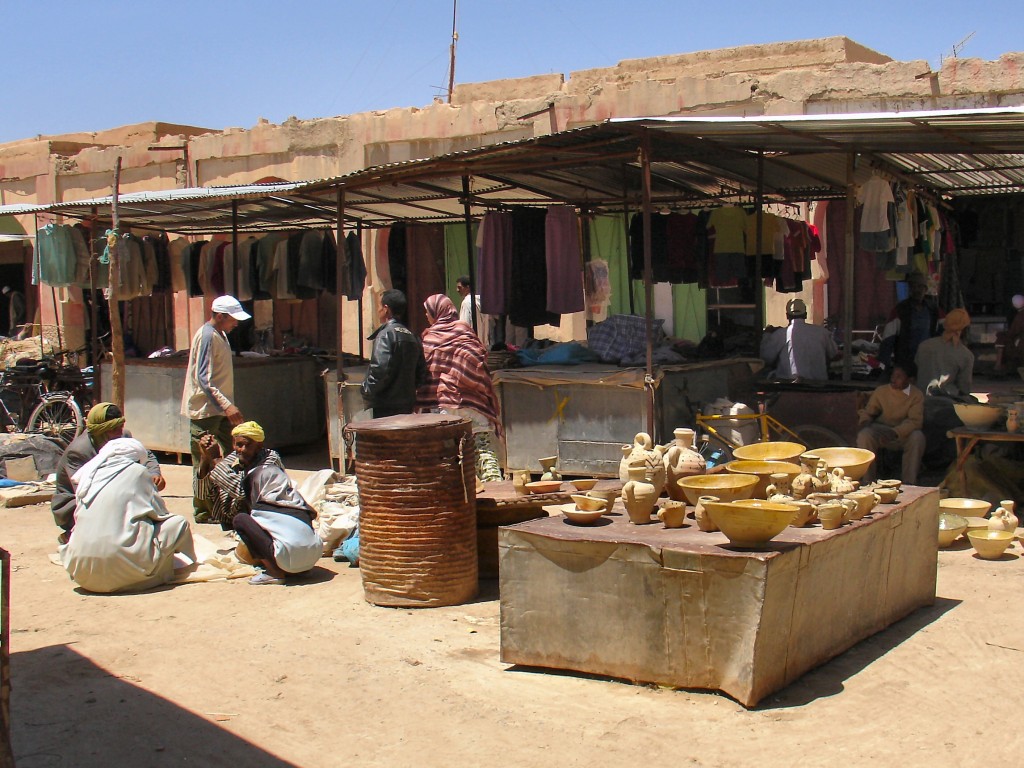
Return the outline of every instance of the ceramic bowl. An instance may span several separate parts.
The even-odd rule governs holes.
[[[734,546],[749,548],[763,547],[786,528],[792,522],[799,510],[797,506],[790,504],[771,502],[759,499],[749,499],[730,502],[705,502],[705,508],[713,521]]]
[[[580,525],[592,525],[598,521],[603,515],[603,509],[595,512],[579,510],[575,504],[568,504],[546,505],[541,508],[551,516],[562,516],[567,521],[573,524]]]
[[[735,460],[773,461],[792,462],[802,455],[807,450],[806,446],[793,442],[771,441],[756,443],[739,447],[732,451]]]
[[[992,506],[991,502],[979,499],[956,497],[952,497],[939,500],[940,511],[954,513],[966,517],[975,517],[984,518],[988,513]]]
[[[965,516],[967,523],[967,528],[965,534],[973,531],[984,530],[988,530],[988,519],[983,517],[969,516]]]
[[[561,487],[561,481],[534,481],[526,483],[525,487],[528,492],[536,494],[557,493]]]
[[[571,483],[575,489],[581,492],[589,491],[594,488],[598,481],[594,478],[589,478],[585,479],[576,479],[571,481]]]
[[[800,466],[794,463],[777,461],[734,460],[725,464],[727,471],[738,474],[746,474],[756,476],[758,481],[753,490],[751,497],[764,499],[766,495],[768,485],[772,482],[770,475],[778,473],[789,475],[790,481],[802,472]]]
[[[1003,415],[1003,408],[994,405],[967,403],[953,403],[956,414],[967,428],[983,430],[989,428]]]
[[[1014,539],[1014,534],[1008,531],[980,530],[972,530],[967,533],[968,537],[978,556],[984,559],[999,559]]]
[[[845,477],[851,480],[860,480],[866,473],[875,457],[874,453],[870,450],[853,447],[827,447],[814,449],[811,453],[824,461],[830,471],[837,467],[843,470]]]
[[[968,522],[966,518],[960,515],[949,512],[941,512],[939,517],[938,530],[938,543],[939,547],[949,547],[963,532],[967,530]]]
[[[576,508],[582,511],[590,512],[599,511],[603,513],[607,506],[607,500],[601,497],[579,494],[572,494],[571,498],[575,504]]]
[[[609,489],[599,490],[595,489],[585,494],[593,498],[599,498],[605,500],[605,513],[611,512],[615,501],[620,498],[621,491],[617,489]]]
[[[723,502],[727,502],[750,498],[758,481],[757,476],[739,474],[717,473],[718,474],[699,475],[683,478],[677,481],[679,486],[683,491],[688,502],[692,505],[696,505],[699,497],[707,495],[714,496]]]

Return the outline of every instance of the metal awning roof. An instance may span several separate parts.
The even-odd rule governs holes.
[[[845,197],[850,155],[857,156],[853,182],[862,183],[876,170],[941,197],[1024,193],[1024,107],[977,110],[741,118],[688,117],[624,118],[544,136],[478,148],[438,157],[379,166],[326,180],[120,194],[119,216],[126,225],[189,234],[231,232],[234,213],[239,231],[333,226],[336,218],[339,194],[343,193],[345,218],[373,228],[399,220],[444,223],[464,220],[466,199],[473,217],[499,207],[569,203],[597,213],[639,209],[642,193],[641,147],[650,147],[652,203],[659,209],[752,201],[761,178],[766,202],[795,202]],[[92,200],[0,208],[0,213],[49,213],[73,217],[110,216],[110,196]],[[463,176],[468,180],[468,198],[463,195]]]

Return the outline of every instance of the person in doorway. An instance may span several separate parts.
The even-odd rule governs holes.
[[[479,295],[471,295],[471,283],[468,275],[461,275],[456,282],[456,291],[462,299],[459,309],[459,318],[473,329],[472,313],[475,305],[477,320],[477,324],[475,330],[485,350],[489,349],[490,339],[490,318],[480,312],[481,302]]]
[[[258,585],[282,583],[289,575],[303,573],[312,569],[323,553],[323,542],[312,526],[316,513],[296,490],[285,470],[278,454],[264,446],[265,434],[259,423],[248,421],[232,429],[232,452],[224,457],[214,435],[206,435],[200,441],[200,476],[205,480],[214,519],[219,522],[229,521],[242,543],[237,550],[240,559],[260,566],[264,570],[252,578],[249,583]]]
[[[495,445],[500,434],[499,404],[486,363],[486,349],[471,328],[459,318],[452,300],[442,294],[434,294],[427,299],[424,306],[429,326],[423,333],[422,342],[427,371],[427,382],[417,390],[418,405],[426,410],[436,409],[443,413],[465,417],[471,421],[477,450],[477,477],[482,481],[501,480],[502,475]]]
[[[879,351],[879,362],[885,367],[891,369],[893,365],[897,365],[914,362],[918,346],[925,340],[936,336],[939,320],[943,317],[935,300],[927,292],[927,278],[922,273],[914,272],[907,277],[909,296],[895,305],[883,330]]]
[[[926,463],[947,464],[955,458],[955,443],[947,435],[949,430],[963,425],[953,409],[956,402],[977,402],[972,394],[974,355],[963,342],[962,335],[971,323],[970,317],[964,309],[951,310],[945,317],[942,335],[924,341],[918,348],[916,356],[919,383],[925,394],[924,411],[924,431],[926,439]]]
[[[206,500],[207,495],[199,486],[198,470],[200,459],[199,441],[206,435],[214,435],[225,454],[231,444],[231,429],[245,420],[235,402],[232,351],[227,336],[242,321],[251,318],[234,296],[224,295],[214,299],[211,308],[211,319],[198,329],[192,338],[182,397],[181,412],[190,419],[190,448],[193,465],[193,505],[196,522],[208,522],[210,513]]]
[[[7,300],[9,321],[8,332],[8,336],[22,339],[21,330],[27,319],[27,307],[24,294],[20,291],[12,289],[10,286],[3,286],[2,293]]]
[[[378,310],[379,327],[367,338],[374,342],[368,369],[361,388],[362,399],[372,411],[374,418],[412,413],[415,407],[417,387],[426,381],[426,366],[423,353],[419,340],[401,321],[405,314],[407,302],[404,292],[390,288],[382,293]]]
[[[1012,305],[1014,309],[1014,314],[1006,331],[997,333],[996,344],[998,357],[996,367],[999,372],[1009,371],[1013,372],[1024,364],[1024,295],[1018,294],[1012,297]]]
[[[766,328],[760,344],[760,355],[769,370],[769,375],[779,379],[802,380],[826,380],[828,376],[828,366],[830,361],[838,357],[839,350],[828,328],[807,323],[807,305],[802,299],[793,299],[786,304],[786,313],[789,323],[786,328]]]
[[[51,502],[51,509],[55,522],[62,531],[58,538],[59,543],[66,544],[75,526],[77,502],[75,488],[72,478],[79,469],[96,456],[101,448],[111,440],[131,437],[131,433],[124,428],[125,419],[119,407],[113,403],[103,402],[91,407],[86,418],[86,429],[70,443],[63,453],[56,468],[55,489]],[[153,452],[148,452],[145,465],[152,482],[157,491],[161,491],[167,486],[158,462]]]
[[[890,382],[875,389],[872,393],[865,407],[858,412],[860,427],[857,437],[857,446],[874,452],[877,457],[882,449],[902,452],[901,478],[904,483],[916,485],[925,446],[925,437],[922,431],[924,419],[924,393],[912,383],[917,371],[912,362],[896,365],[892,370]],[[874,479],[876,461],[869,472],[866,482]]]
[[[71,578],[86,591],[101,593],[144,590],[166,583],[174,577],[174,555],[181,552],[186,558],[183,567],[196,562],[193,538],[187,519],[168,511],[147,469],[142,465],[148,455],[145,447],[137,440],[121,437],[107,441],[95,456],[74,473],[77,504],[75,533],[68,542],[60,547],[60,559]]]

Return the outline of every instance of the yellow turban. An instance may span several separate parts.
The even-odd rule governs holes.
[[[103,402],[92,407],[88,413],[86,420],[86,428],[91,437],[99,438],[123,425],[125,420],[121,411],[115,403]]]
[[[254,442],[261,443],[265,442],[265,433],[262,427],[256,421],[247,421],[233,428],[231,432],[232,436],[240,436],[248,438]]]
[[[959,332],[966,328],[970,325],[971,321],[969,314],[963,308],[958,308],[950,311],[944,318],[944,329],[943,338],[950,342],[954,342],[959,340]]]

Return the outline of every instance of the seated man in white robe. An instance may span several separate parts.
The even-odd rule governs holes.
[[[323,554],[323,542],[312,526],[316,513],[298,493],[284,469],[278,454],[264,447],[265,433],[258,423],[251,421],[236,426],[232,431],[232,453],[221,459],[219,444],[211,434],[200,439],[201,464],[199,469],[200,487],[211,495],[213,521],[229,521],[242,542],[237,553],[240,559],[248,559],[265,569],[250,580],[252,584],[280,584],[288,575],[303,573],[311,569]]]
[[[196,558],[191,530],[187,519],[168,511],[144,463],[149,453],[140,442],[131,438],[117,438],[105,443],[96,456],[79,468],[72,477],[76,490],[76,506],[74,516],[74,536],[59,548],[62,563],[73,580],[86,591],[101,593],[144,590],[169,582],[174,575],[174,554],[180,552],[193,562]]]

